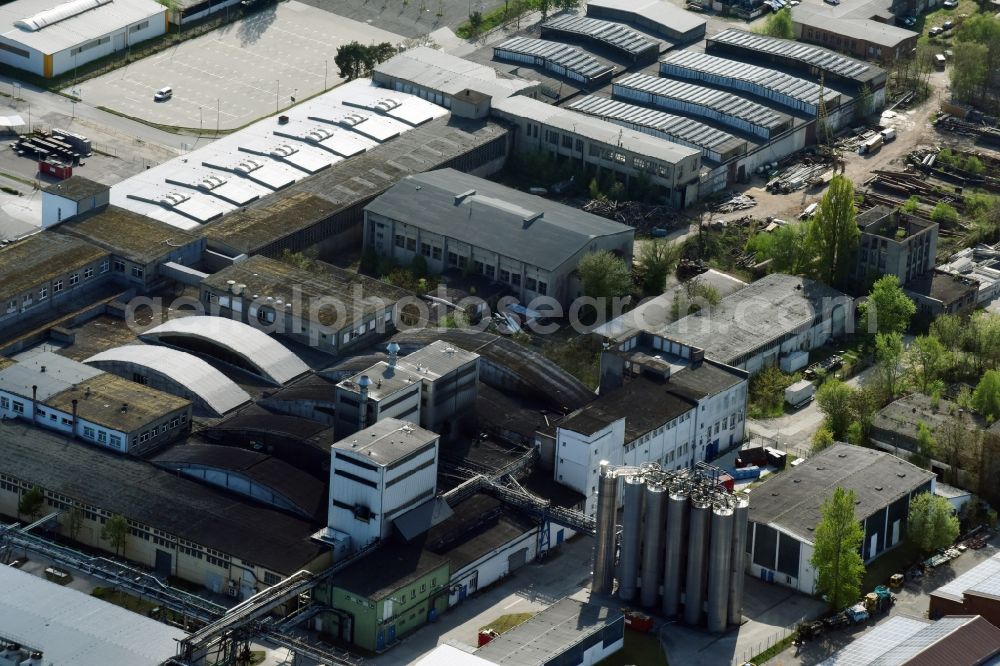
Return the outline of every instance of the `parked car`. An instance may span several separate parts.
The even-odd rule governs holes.
[[[942,30],[945,31],[951,30],[954,26],[954,22],[951,20],[946,20],[942,25]]]
[[[945,8],[952,9],[957,7],[958,5],[958,1],[956,0],[944,0],[943,5]]]
[[[835,5],[835,6],[840,4],[840,0],[823,0],[828,4]]]
[[[172,96],[172,89],[169,87],[163,87],[155,92],[153,97],[155,101],[160,102],[169,100]]]
[[[915,25],[917,21],[916,17],[912,16],[913,15],[909,15],[903,17],[902,21],[904,26],[911,27]]]
[[[933,37],[939,35],[943,32],[943,30],[940,26],[936,26],[931,28],[928,32],[929,36]]]

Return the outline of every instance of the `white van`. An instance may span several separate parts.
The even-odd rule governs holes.
[[[165,101],[169,100],[172,96],[172,88],[168,87],[164,87],[154,92],[154,101]]]

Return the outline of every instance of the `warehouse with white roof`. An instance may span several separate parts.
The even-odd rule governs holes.
[[[0,25],[7,27],[0,37],[0,63],[48,78],[57,76],[89,62],[126,49],[133,45],[165,33],[167,28],[167,8],[153,0],[71,0],[65,3],[54,0],[16,0],[0,7]]]

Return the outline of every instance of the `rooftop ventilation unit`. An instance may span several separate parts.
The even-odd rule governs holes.
[[[211,174],[203,177],[196,182],[196,186],[200,189],[210,191],[225,184],[227,180],[215,174]]]
[[[377,101],[372,107],[376,110],[384,113],[400,107],[402,102],[391,98],[385,98]]]
[[[34,32],[59,22],[76,16],[90,10],[98,8],[111,2],[111,0],[73,0],[35,14],[29,17],[15,21],[14,26],[30,32]]]
[[[312,129],[304,135],[306,140],[318,143],[331,137],[333,134],[326,129],[317,127]]]
[[[288,144],[281,144],[274,147],[269,151],[269,155],[277,157],[287,157],[297,152],[299,150]]]
[[[175,191],[170,191],[158,198],[157,202],[164,206],[171,207],[175,207],[188,200],[190,197]]]
[[[252,159],[247,159],[242,161],[233,169],[236,171],[242,173],[249,173],[263,167],[263,163],[257,161]]]
[[[454,200],[455,204],[457,205],[463,202],[468,197],[476,195],[476,189],[471,189],[464,192],[455,195]]]

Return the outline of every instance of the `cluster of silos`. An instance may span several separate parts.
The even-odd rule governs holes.
[[[618,541],[617,592],[622,601],[649,609],[669,617],[679,617],[688,625],[706,624],[711,632],[723,632],[729,624],[739,624],[742,620],[742,608],[745,544],[748,515],[748,501],[745,495],[736,496],[717,483],[718,479],[703,470],[665,472],[655,465],[638,468],[602,468],[598,497],[597,534],[593,592],[610,595],[614,590],[617,525],[618,479],[623,478],[621,533]]]

